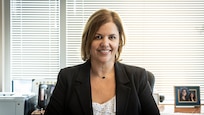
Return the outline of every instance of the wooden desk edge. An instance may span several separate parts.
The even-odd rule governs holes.
[[[183,108],[176,108],[175,105],[171,104],[162,104],[158,105],[158,107],[161,113],[163,112],[164,113],[204,113],[204,105],[200,105],[200,107],[188,108],[189,107]]]

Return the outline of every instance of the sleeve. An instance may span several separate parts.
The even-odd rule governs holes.
[[[60,70],[55,88],[52,95],[50,99],[50,101],[46,109],[45,110],[45,114],[43,115],[63,115],[64,109],[64,105],[66,94],[66,74],[64,77],[62,74],[62,70]]]
[[[143,115],[160,115],[160,113],[157,105],[153,97],[152,92],[152,91],[148,82],[147,74],[145,70],[143,70],[141,75],[142,75],[140,79],[139,86],[139,91],[138,93],[141,105],[141,107]]]

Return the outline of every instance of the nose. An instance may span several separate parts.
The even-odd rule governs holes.
[[[102,40],[102,41],[100,45],[104,47],[110,46],[109,45],[110,41],[108,37],[109,36],[105,36]]]

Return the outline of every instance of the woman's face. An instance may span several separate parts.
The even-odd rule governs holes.
[[[194,97],[194,93],[191,93],[190,96],[193,97]]]
[[[115,61],[115,56],[118,50],[119,44],[119,33],[116,25],[112,22],[108,22],[100,27],[98,31],[96,33],[94,40],[92,42],[90,52],[91,56],[91,60],[92,60],[96,61],[100,63],[113,62]]]
[[[183,96],[186,96],[187,95],[187,91],[185,90],[183,90],[182,93]]]

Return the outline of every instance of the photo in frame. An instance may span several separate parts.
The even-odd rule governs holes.
[[[200,107],[200,86],[176,86],[174,87],[175,95],[175,107]]]

